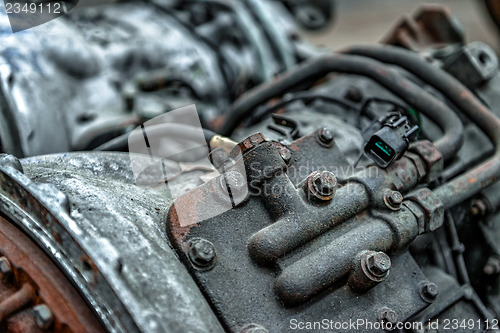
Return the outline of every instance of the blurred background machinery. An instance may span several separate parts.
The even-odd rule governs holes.
[[[499,186],[500,92],[495,26],[487,35],[474,26],[469,36],[447,7],[428,4],[414,11],[415,2],[395,2],[338,1],[148,1],[85,3],[60,18],[30,30],[11,35],[7,16],[1,17],[0,54],[0,218],[0,332],[289,332],[295,325],[362,320],[379,325],[375,329],[327,326],[330,331],[386,331],[380,324],[399,332],[435,332],[433,322],[463,332],[497,331],[500,308]],[[195,103],[203,130],[176,123],[164,127],[167,147],[201,132],[208,148],[203,156],[181,154],[169,157],[135,153],[128,147],[134,129],[150,152],[155,149],[149,139],[156,130],[146,124],[171,110]],[[465,23],[481,12],[481,21],[498,22],[496,2],[453,1],[459,16],[466,13]],[[381,35],[379,45],[351,46],[359,41],[369,41],[389,15],[403,10],[410,13]],[[337,52],[311,46],[324,38]],[[134,170],[138,165],[145,171],[139,182]],[[195,163],[199,156],[212,164]]]

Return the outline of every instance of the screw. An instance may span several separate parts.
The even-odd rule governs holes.
[[[381,321],[386,321],[384,322],[394,324],[396,323],[398,318],[397,313],[393,310],[389,308],[384,307],[381,312],[379,317]]]
[[[368,256],[367,261],[367,268],[370,273],[377,277],[383,277],[387,275],[391,267],[391,261],[389,256],[383,252],[377,252]]]
[[[208,268],[214,263],[216,254],[215,253],[215,249],[212,243],[207,240],[203,239],[196,239],[192,241],[188,253],[189,258],[194,266],[197,268]]]
[[[42,304],[38,305],[33,308],[33,313],[35,320],[36,323],[38,327],[44,330],[48,329],[52,324],[54,319],[52,313],[46,305]]]
[[[12,272],[12,268],[10,263],[8,259],[4,257],[0,257],[0,279],[5,281],[7,279],[11,276]]]
[[[318,135],[320,142],[324,144],[330,144],[333,140],[334,139],[332,131],[328,128],[322,128]]]

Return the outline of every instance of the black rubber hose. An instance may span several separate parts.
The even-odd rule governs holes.
[[[441,200],[447,209],[469,198],[500,179],[500,121],[472,92],[456,79],[444,71],[437,69],[416,53],[401,48],[390,46],[378,47],[360,46],[349,48],[346,52],[357,55],[372,58],[384,62],[400,66],[410,72],[438,90],[452,102],[482,130],[486,133],[495,146],[495,155],[484,163],[464,174],[436,188],[434,192]]]
[[[359,56],[339,54],[332,55],[322,55],[303,64],[296,69],[279,77],[275,81],[256,87],[235,102],[225,116],[225,120],[220,130],[222,135],[230,135],[237,125],[257,107],[272,98],[280,96],[301,84],[317,80],[332,72],[360,75],[369,77],[396,95],[418,111],[426,115],[437,124],[443,130],[444,135],[434,143],[445,159],[453,157],[460,148],[463,142],[463,126],[457,115],[445,104],[414,83],[404,77],[394,69],[378,61]]]

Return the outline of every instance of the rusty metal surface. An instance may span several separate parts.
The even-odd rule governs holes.
[[[16,286],[24,290],[28,299],[24,301],[18,295],[17,306],[11,304],[7,312],[3,301],[8,298],[7,290],[0,292],[0,325],[4,325],[1,331],[14,332],[18,331],[17,327],[27,325],[41,329],[45,327],[38,327],[33,309],[38,305],[46,305],[50,312],[50,323],[45,328],[53,332],[105,332],[94,313],[58,268],[41,250],[20,231],[14,227],[11,223],[0,216],[0,253],[10,264],[11,273],[2,272],[2,288],[9,287],[15,290]]]
[[[22,160],[24,174],[15,169],[16,164],[8,161],[2,164],[0,176],[2,211],[13,222],[25,232],[47,253],[57,261],[57,265],[71,282],[77,286],[83,297],[94,310],[105,329],[111,332],[127,331],[166,332],[217,332],[221,330],[220,325],[193,282],[170,248],[169,243],[164,234],[161,207],[166,207],[170,199],[164,186],[148,188],[142,188],[135,185],[128,154],[103,153],[96,155],[89,160],[85,154],[54,155]],[[200,172],[193,172],[191,180],[198,185]]]
[[[349,307],[337,308],[334,317],[338,320],[357,317],[364,312],[367,318],[393,317],[395,312],[399,318],[408,318],[412,312],[422,310],[429,302],[408,295],[420,294],[420,285],[430,283],[421,275],[414,275],[419,269],[405,272],[400,257],[408,258],[403,249],[419,235],[420,209],[417,205],[417,214],[405,206],[401,206],[403,195],[390,201],[398,209],[387,208],[384,193],[397,193],[389,189],[400,187],[404,192],[415,186],[419,178],[417,168],[411,159],[403,158],[385,171],[374,167],[350,176],[346,174],[333,195],[318,200],[313,191],[333,190],[332,173],[328,171],[315,172],[301,180],[291,172],[292,167],[305,166],[313,158],[319,163],[328,161],[334,155],[340,167],[345,160],[334,141],[326,146],[319,135],[325,131],[321,129],[288,144],[264,141],[262,135],[254,135],[239,144],[244,148],[243,158],[247,172],[249,195],[246,199],[228,210],[221,199],[219,182],[217,178],[179,197],[171,207],[167,217],[167,232],[181,259],[185,263],[229,331],[238,332],[250,324],[257,324],[272,332],[285,332],[290,318],[317,321],[327,309],[331,317],[332,302],[349,303]],[[365,269],[356,267],[356,258],[366,250],[383,251],[378,256],[388,257],[384,252],[391,254],[395,262],[382,273],[380,268],[385,259],[380,259],[378,265],[371,256],[366,258]],[[372,299],[370,295],[385,288],[395,288],[397,297],[392,294],[390,303],[385,297],[375,300],[375,304],[363,304],[362,299]],[[360,303],[354,302],[350,293],[360,293]],[[206,211],[217,212],[208,217]],[[401,284],[398,288],[392,287],[394,283]],[[412,265],[413,261],[406,261],[406,265]],[[287,149],[290,155],[282,154]],[[380,212],[375,207],[384,208]]]

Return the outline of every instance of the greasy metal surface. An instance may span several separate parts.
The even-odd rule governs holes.
[[[75,150],[87,150],[127,131],[129,127],[167,111],[197,102],[206,121],[210,121],[247,87],[271,79],[275,74],[291,67],[296,60],[295,43],[313,49],[292,36],[298,36],[297,27],[280,2],[244,1],[203,2],[159,1],[114,1],[103,4],[81,4],[58,19],[18,34],[12,34],[5,10],[0,16],[0,108],[0,139],[4,151],[20,157]]]
[[[2,286],[9,286],[14,287],[24,282],[31,286],[32,299],[25,306],[21,306],[12,314],[8,316],[1,310],[2,325],[1,331],[16,331],[13,328],[21,324],[36,327],[35,318],[30,313],[32,307],[44,303],[49,309],[53,318],[49,326],[51,332],[104,332],[95,315],[76,290],[55,265],[41,250],[20,231],[14,227],[11,223],[0,216],[0,253],[10,264],[12,272],[7,276],[3,273],[2,280]],[[0,296],[0,303],[8,297],[8,292],[2,289]]]
[[[56,258],[59,267],[78,288],[97,314],[106,329],[110,331],[179,332],[216,332],[221,330],[219,324],[191,279],[172,251],[163,232],[162,207],[166,207],[170,199],[164,185],[150,188],[140,188],[135,185],[127,154],[102,153],[89,156],[85,154],[71,154],[46,156],[22,160],[25,176],[9,166],[3,166],[1,176],[1,191],[2,211],[20,227],[46,252]],[[195,185],[200,174],[194,172],[192,180]],[[163,184],[162,180],[152,180],[152,184]],[[52,183],[58,186],[48,186],[41,183]]]
[[[326,146],[319,141],[319,130],[288,145],[251,139],[262,136],[254,136],[240,144],[245,148],[244,160],[251,194],[246,200],[228,210],[220,194],[221,188],[217,179],[187,193],[176,200],[167,217],[167,231],[180,257],[188,267],[228,330],[235,332],[252,323],[261,325],[271,332],[284,332],[290,319],[312,320],[321,316],[327,308],[330,315],[333,302],[349,302],[350,306],[334,312],[337,319],[353,318],[361,313],[379,318],[381,308],[395,309],[403,319],[427,305],[421,298],[411,297],[410,303],[401,301],[388,304],[387,299],[379,299],[375,305],[355,301],[344,293],[356,293],[348,287],[342,287],[346,282],[357,254],[364,250],[386,251],[396,253],[410,243],[419,233],[417,219],[407,207],[392,213],[358,214],[368,207],[368,192],[378,193],[387,176],[390,187],[392,179],[404,189],[411,188],[418,176],[416,171],[400,172],[401,166],[412,161],[406,160],[398,161],[395,166],[381,173],[381,178],[374,182],[367,180],[365,186],[361,180],[370,173],[360,173],[354,182],[343,183],[329,202],[317,202],[307,195],[308,182],[299,180],[292,172],[292,167],[306,166],[312,159],[318,164],[328,162],[331,155],[339,156],[337,167],[346,165],[335,143]],[[363,290],[360,300],[381,288],[390,288],[393,283],[405,283],[398,288],[397,297],[407,297],[414,292],[419,292],[419,283],[427,280],[415,270],[403,272],[400,260],[396,258],[391,273],[383,283],[370,289],[352,285],[353,290]],[[203,256],[210,265],[208,269],[201,269],[193,246],[200,243],[211,244]],[[291,152],[285,163],[282,158],[285,148]],[[214,213],[207,217],[206,210]],[[337,166],[333,161],[329,168]]]

